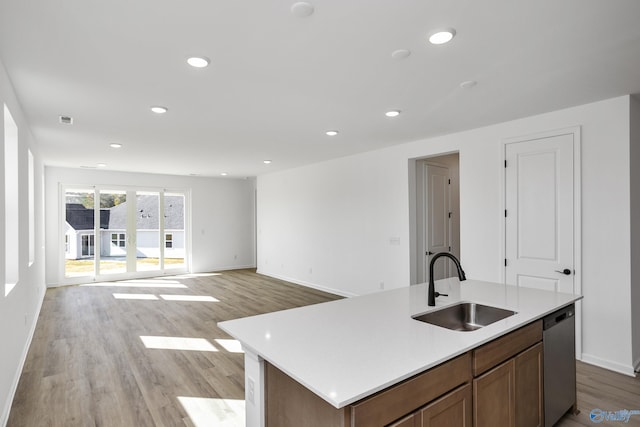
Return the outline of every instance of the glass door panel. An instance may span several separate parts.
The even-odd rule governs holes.
[[[65,263],[64,270],[65,277],[93,277],[95,273],[95,260],[94,209],[94,189],[90,188],[65,190],[65,213],[64,236]]]
[[[160,239],[160,192],[142,192],[138,191],[136,195],[136,271],[149,271],[160,270],[160,260],[161,256]]]
[[[126,238],[127,234],[127,196],[126,191],[114,190],[100,190],[100,241],[99,274],[104,275],[127,273],[127,253],[128,247]]]
[[[165,193],[164,198],[164,270],[177,269],[186,269],[185,258],[185,198],[184,194],[172,193]]]
[[[64,189],[65,224],[64,229],[64,251],[65,255],[64,276],[72,282],[95,280],[118,280],[133,277],[149,276],[168,272],[176,274],[187,270],[186,205],[186,193],[177,192],[165,193],[161,190],[153,191],[142,191],[113,187],[83,188],[79,186]]]

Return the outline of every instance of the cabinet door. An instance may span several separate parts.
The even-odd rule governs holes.
[[[474,426],[479,427],[510,427],[515,426],[515,359],[511,359],[487,372],[473,381],[473,410]]]
[[[521,427],[540,427],[544,425],[543,420],[544,416],[543,389],[543,348],[541,342],[515,357],[515,378],[516,426]]]
[[[418,427],[416,424],[416,418],[419,418],[418,417],[415,413],[406,417],[387,426],[388,427]]]
[[[428,405],[419,412],[419,421],[415,427],[472,427],[472,413],[471,409],[472,403],[472,385],[469,383],[462,386]]]

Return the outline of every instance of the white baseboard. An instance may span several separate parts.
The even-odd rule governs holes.
[[[257,269],[257,273],[296,284],[314,289],[333,294],[345,297],[353,297],[358,295],[340,290],[327,287],[293,278],[281,275],[274,274]]]
[[[38,305],[33,323],[28,336],[18,368],[16,371],[9,395],[3,409],[0,419],[0,425],[6,427],[7,425],[11,408],[17,389],[20,377],[24,367],[28,353],[36,328],[44,299],[44,293],[43,293]]]
[[[581,361],[589,364],[597,366],[616,372],[626,375],[634,377],[636,376],[635,367],[630,365],[626,365],[615,362],[597,357],[583,352],[582,355]]]

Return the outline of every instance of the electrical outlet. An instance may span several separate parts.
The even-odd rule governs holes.
[[[385,285],[384,282],[380,282],[379,286],[380,290],[383,290]]]

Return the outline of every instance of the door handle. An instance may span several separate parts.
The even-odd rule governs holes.
[[[427,251],[426,254],[428,256],[435,254],[434,253],[430,251]]]
[[[573,272],[569,269],[566,268],[561,271],[559,270],[555,270],[556,272],[566,275],[571,275],[572,273]]]

